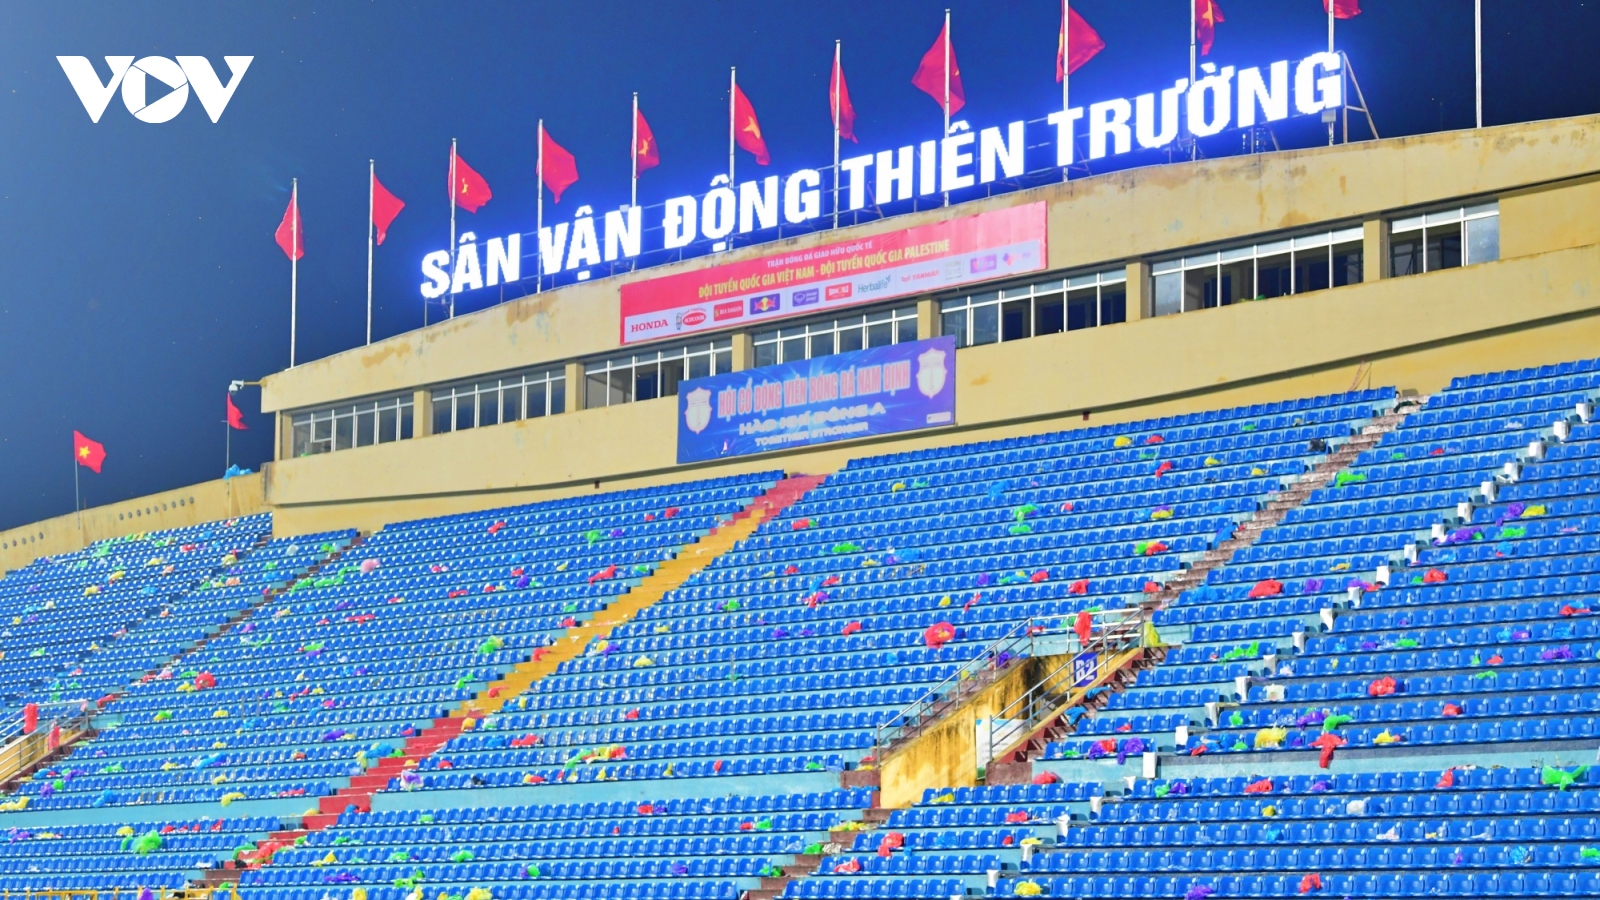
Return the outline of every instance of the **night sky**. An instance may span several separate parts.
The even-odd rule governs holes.
[[[365,331],[366,161],[376,157],[380,179],[408,204],[377,251],[374,332],[379,339],[421,326],[420,257],[447,244],[446,164],[450,138],[493,188],[494,200],[461,223],[484,237],[533,229],[535,120],[575,154],[582,178],[546,216],[564,221],[582,203],[603,211],[627,202],[630,92],[637,91],[662,149],[662,165],[641,178],[641,205],[703,190],[726,165],[728,65],[759,112],[776,175],[832,162],[826,86],[835,38],[840,39],[863,153],[937,137],[940,108],[909,81],[948,4],[973,128],[1041,117],[1061,103],[1054,72],[1059,0],[879,0],[848,2],[357,3],[281,2],[0,2],[0,346],[0,529],[72,510],[71,431],[76,428],[107,445],[104,474],[82,477],[87,506],[218,477],[224,468],[223,394],[229,379],[256,379],[288,363],[289,264],[272,239],[294,177],[299,177],[308,252],[300,267],[300,360],[315,359],[362,344]],[[1339,24],[1339,47],[1348,52],[1384,137],[1473,126],[1472,0],[1363,0],[1364,14]],[[1600,40],[1600,1],[1484,0],[1485,124],[1600,112],[1600,82],[1582,73]],[[104,55],[206,56],[226,81],[225,54],[256,57],[218,124],[211,123],[195,97],[167,124],[138,122],[117,95],[94,125],[54,57],[87,55],[105,78]],[[1072,78],[1074,105],[1156,90],[1187,74],[1187,0],[1072,0],[1108,47]],[[1226,0],[1211,60],[1245,67],[1323,50],[1326,22],[1319,0]],[[272,426],[250,387],[238,395],[251,431],[234,434],[234,461],[253,467],[270,458]],[[1322,142],[1316,123],[1300,121],[1277,132],[1292,147]],[[461,312],[492,302],[488,292],[459,302]]]

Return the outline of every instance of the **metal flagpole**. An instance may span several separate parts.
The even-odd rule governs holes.
[[[300,248],[298,230],[300,215],[298,208],[298,200],[297,177],[292,182],[291,205],[293,209],[293,217],[291,223],[291,351],[290,369],[295,366],[296,353],[297,309],[297,262]]]
[[[540,118],[537,125],[538,147],[536,159],[536,189],[537,193],[536,212],[536,293],[542,293],[543,255],[542,217],[544,184],[543,179],[543,122]]]
[[[1187,0],[1189,8],[1189,34],[1190,38],[1189,67],[1189,86],[1192,88],[1196,81],[1197,71],[1196,0]],[[1187,116],[1185,116],[1184,132],[1190,141],[1190,159],[1196,159],[1196,143],[1189,131]]]
[[[232,426],[225,419],[225,470],[231,467],[231,436]]]
[[[1327,4],[1327,19],[1328,53],[1331,54],[1335,52],[1335,20],[1336,0],[1324,0]],[[1331,147],[1335,141],[1335,124],[1334,120],[1329,120],[1327,125],[1328,135],[1328,143]]]
[[[449,251],[450,255],[450,267],[448,291],[453,288],[453,280],[457,253],[456,238],[457,160],[457,139],[452,137],[452,144],[450,166],[450,195],[451,199]],[[453,318],[454,308],[454,295],[452,291],[449,295],[449,316]]]
[[[950,131],[950,64],[952,37],[950,33],[950,9],[946,8],[945,13],[944,34],[944,59],[943,64],[944,86],[944,97],[943,104],[944,126],[941,141],[941,151],[943,147],[943,141],[948,138]],[[943,206],[949,206],[949,196],[947,190],[943,195]]]
[[[73,455],[74,469],[75,513],[78,529],[80,532],[80,541],[82,536],[81,509],[81,497],[79,481],[79,470],[81,466],[78,461],[75,446]]]
[[[1482,98],[1482,59],[1481,48],[1482,20],[1481,13],[1482,5],[1481,0],[1475,0],[1474,6],[1475,64],[1475,115],[1476,127],[1481,129],[1483,125]]]
[[[630,206],[637,206],[638,144],[638,109],[637,92],[634,92],[632,104],[633,114],[631,124],[632,129],[631,160],[631,183]]]
[[[840,118],[841,111],[840,80],[841,41],[836,39],[832,89],[833,137],[833,228],[837,229],[839,220],[838,201],[839,190]]]
[[[729,121],[729,158],[728,185],[731,189],[734,183],[735,173],[735,124],[736,108],[735,104],[736,82],[736,67],[730,67]]]
[[[373,229],[375,182],[375,161],[369,158],[369,209],[367,243],[367,304],[366,343],[370,346],[372,335],[372,304],[373,282]]]
[[[1062,18],[1061,51],[1063,116],[1070,116],[1069,86],[1070,78],[1070,0],[1062,0]],[[1070,167],[1063,167],[1063,182],[1070,180],[1069,173]]]

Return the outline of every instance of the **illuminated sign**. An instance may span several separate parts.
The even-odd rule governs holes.
[[[1074,163],[1075,136],[1086,136],[1089,160],[1169,147],[1184,133],[1203,139],[1231,127],[1247,128],[1297,115],[1314,115],[1343,106],[1343,63],[1339,54],[1323,52],[1299,60],[1241,69],[1204,64],[1194,85],[1185,77],[1164,90],[1052,112],[1043,121],[1044,134],[1031,135],[1034,144],[1054,144],[1054,166],[1065,167]],[[721,175],[706,194],[668,198],[648,232],[653,245],[646,248],[643,209],[634,205],[596,216],[590,206],[580,206],[572,220],[542,227],[534,254],[539,275],[584,278],[603,265],[636,260],[644,252],[681,251],[698,242],[711,242],[707,249],[722,250],[729,238],[815,222],[824,216],[824,173],[810,168],[732,185]],[[954,122],[945,137],[841,160],[838,173],[839,213],[865,209],[871,196],[880,205],[947,193],[1024,175],[1029,123],[1017,121],[973,131],[966,122]],[[522,234],[515,233],[480,244],[470,232],[460,237],[453,265],[449,248],[429,253],[422,259],[420,291],[427,300],[522,279]]]
[[[719,328],[724,308],[732,309],[746,321],[758,322],[914,295],[1008,275],[1040,271],[1046,268],[1047,204],[1039,201],[1006,209],[941,221],[912,228],[622,284],[620,291],[622,345]]]
[[[57,60],[92,121],[98,123],[112,97],[118,90],[129,113],[142,122],[156,124],[170,121],[182,111],[188,101],[191,86],[213,124],[218,122],[252,61],[254,56],[223,56],[230,71],[230,81],[224,86],[208,59],[201,56],[158,57],[104,56],[111,77],[102,83],[90,60],[83,56],[58,56]],[[151,78],[169,90],[154,101],[147,101],[147,83]]]

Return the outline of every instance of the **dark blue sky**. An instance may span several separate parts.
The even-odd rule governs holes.
[[[937,135],[939,108],[908,82],[950,2],[968,104],[964,117],[978,126],[1041,116],[1060,103],[1053,76],[1058,0],[537,3],[182,2],[45,4],[8,0],[0,4],[0,314],[0,528],[71,511],[70,432],[77,427],[109,448],[103,475],[83,474],[86,503],[99,504],[216,477],[223,468],[222,392],[230,378],[255,379],[287,363],[288,263],[272,240],[292,177],[300,177],[308,253],[300,268],[300,359],[313,359],[361,344],[364,331],[366,160],[376,157],[381,180],[408,204],[377,254],[375,336],[389,336],[421,325],[419,258],[445,244],[449,211],[444,185],[449,138],[494,187],[494,201],[463,223],[483,236],[533,228],[533,137],[538,116],[577,158],[582,179],[561,202],[561,218],[584,202],[603,210],[627,201],[629,93],[637,90],[662,148],[663,165],[641,179],[641,204],[701,190],[726,163],[726,67],[736,64],[766,132],[774,174],[831,162],[826,83],[834,38],[841,38],[862,149],[879,150]],[[1385,137],[1472,125],[1471,0],[1364,0],[1365,14],[1340,25],[1340,46],[1349,53]],[[1582,73],[1600,38],[1597,0],[1485,0],[1486,120],[1489,124],[1600,112],[1600,84]],[[225,54],[256,57],[220,122],[213,125],[194,98],[173,122],[142,124],[114,97],[98,125],[91,123],[55,56],[88,55],[105,77],[104,55],[205,55],[226,79]],[[1187,72],[1187,0],[1073,0],[1109,46],[1073,78],[1074,103],[1150,91]],[[1214,60],[1257,65],[1321,49],[1326,27],[1318,0],[1224,0]],[[269,457],[272,429],[249,388],[240,398],[252,431],[235,436],[234,459],[254,467]],[[1306,144],[1316,133],[1288,128],[1279,137]]]

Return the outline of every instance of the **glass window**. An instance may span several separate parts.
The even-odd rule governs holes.
[[[291,414],[291,456],[300,457],[411,438],[410,419],[414,397],[409,393],[381,399],[361,401],[323,409]]]
[[[1117,284],[1102,287],[1100,293],[1100,314],[1099,325],[1107,325],[1126,322],[1126,293],[1124,284]]]
[[[1179,272],[1169,272],[1154,277],[1153,312],[1156,317],[1182,312],[1183,296],[1183,274]]]
[[[753,338],[756,366],[764,366],[916,340],[916,309],[913,305],[898,308],[786,326],[782,328],[758,333]]]
[[[1493,261],[1499,258],[1498,205],[1496,201],[1467,207],[1442,210],[1395,220],[1390,223],[1390,276],[1397,277]]]
[[[1363,244],[1358,240],[1332,245],[1332,285],[1337,287],[1360,283],[1363,278]]]
[[[585,409],[677,395],[682,380],[732,372],[732,339],[724,339],[674,347],[659,348],[585,364]],[[549,390],[551,413],[560,412],[565,399],[558,396],[565,387],[552,384]]]
[[[1155,315],[1219,307],[1249,300],[1260,300],[1322,290],[1362,282],[1362,227],[1348,227],[1339,229],[1316,231],[1299,235],[1156,262],[1152,264],[1152,285]]]
[[[454,418],[453,393],[447,390],[443,392],[436,392],[433,397],[433,433],[446,433],[453,430],[452,425]]]
[[[550,407],[550,396],[565,396],[565,370],[553,368],[509,375],[472,384],[438,389],[433,392],[434,416],[434,434],[511,422],[561,411]]]
[[[943,300],[940,305],[940,325],[942,334],[955,337],[958,347],[1006,341],[1095,327],[1124,320],[1125,268],[1083,274]]]

